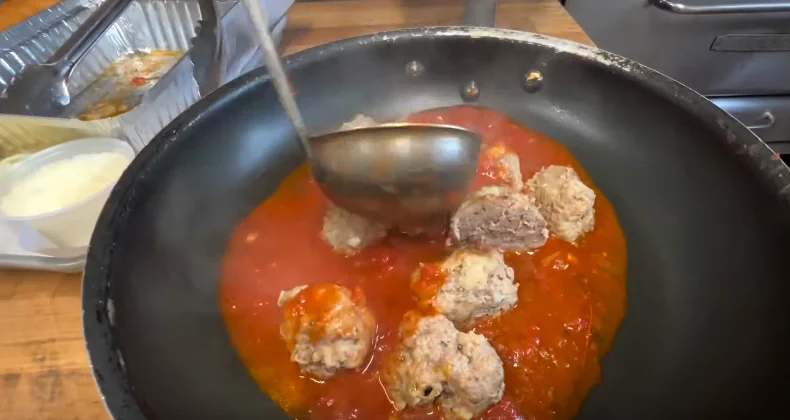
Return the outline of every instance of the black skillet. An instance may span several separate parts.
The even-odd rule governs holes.
[[[394,119],[421,110],[464,103],[462,88],[473,80],[481,93],[472,103],[497,109],[568,146],[613,203],[626,234],[629,249],[628,312],[610,355],[604,361],[603,382],[593,390],[579,417],[583,419],[790,419],[790,363],[790,274],[790,171],[766,145],[737,121],[688,88],[632,61],[578,44],[526,33],[494,29],[456,28],[412,29],[359,37],[323,45],[289,57],[287,67],[300,94],[298,100],[306,120],[314,131],[331,130],[361,112],[380,120]],[[219,313],[218,282],[225,243],[235,225],[276,189],[281,180],[304,161],[302,152],[263,68],[229,83],[188,110],[162,131],[137,157],[112,192],[92,239],[84,280],[83,301],[85,334],[96,378],[111,413],[118,419],[275,419],[287,417],[256,386],[233,350]],[[543,81],[524,85],[525,73],[540,71]]]

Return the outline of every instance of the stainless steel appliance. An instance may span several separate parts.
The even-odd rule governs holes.
[[[750,128],[779,153],[790,155],[790,1],[765,0],[565,0],[566,7],[598,46],[645,64],[680,81],[708,97]]]

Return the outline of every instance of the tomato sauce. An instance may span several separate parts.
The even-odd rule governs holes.
[[[227,327],[237,351],[262,390],[295,418],[326,419],[439,419],[442,414],[430,408],[397,412],[389,401],[378,374],[389,352],[397,345],[398,327],[405,313],[418,307],[418,298],[410,286],[411,275],[423,263],[439,262],[451,252],[441,236],[409,237],[393,233],[382,243],[368,248],[350,257],[337,254],[320,237],[322,222],[328,203],[304,166],[287,178],[273,195],[253,211],[234,231],[227,249],[221,283],[221,305]],[[485,150],[501,147],[517,154],[525,181],[547,165],[573,166],[585,183],[596,190],[595,227],[574,245],[552,236],[544,247],[533,251],[506,254],[506,263],[514,268],[519,297],[516,307],[497,318],[481,320],[473,329],[491,342],[504,363],[506,388],[504,398],[481,415],[486,419],[566,419],[575,415],[590,389],[600,381],[600,360],[610,347],[625,311],[626,243],[612,206],[594,185],[580,165],[562,145],[512,121],[505,114],[489,109],[464,106],[427,111],[409,117],[410,121],[460,125],[483,133]],[[301,284],[334,283],[362,291],[366,302],[376,318],[377,330],[370,361],[363,370],[342,372],[325,382],[302,376],[297,365],[289,360],[289,353],[278,329],[284,315],[277,305],[279,293]],[[501,170],[491,158],[500,152],[483,153],[474,187],[501,183]],[[441,273],[424,273],[440,279]]]

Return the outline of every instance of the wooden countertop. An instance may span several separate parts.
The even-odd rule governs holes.
[[[109,419],[94,382],[84,343],[81,321],[80,276],[48,273],[0,270],[0,413],[0,417],[14,420],[41,419]],[[464,2],[460,0],[353,0],[349,1],[329,1],[295,4],[289,12],[290,21],[283,40],[284,51],[290,53],[333,40],[362,34],[407,27],[458,24],[462,15]],[[591,44],[587,36],[556,0],[501,0],[497,14],[499,27],[529,31]],[[0,5],[0,32],[54,4],[58,0],[8,0]]]

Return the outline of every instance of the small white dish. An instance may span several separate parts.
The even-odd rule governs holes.
[[[31,251],[52,254],[55,247],[65,250],[81,249],[87,246],[97,219],[115,183],[115,181],[101,190],[77,203],[58,210],[27,217],[13,217],[0,212],[0,217],[11,223],[29,227],[41,234],[46,240],[24,241],[23,247]],[[21,161],[3,169],[3,173],[0,179],[0,200],[4,199],[11,189],[13,185],[48,164],[80,155],[107,152],[117,152],[127,157],[130,162],[134,159],[134,151],[128,143],[114,138],[87,138],[67,142],[48,148],[26,157]]]

